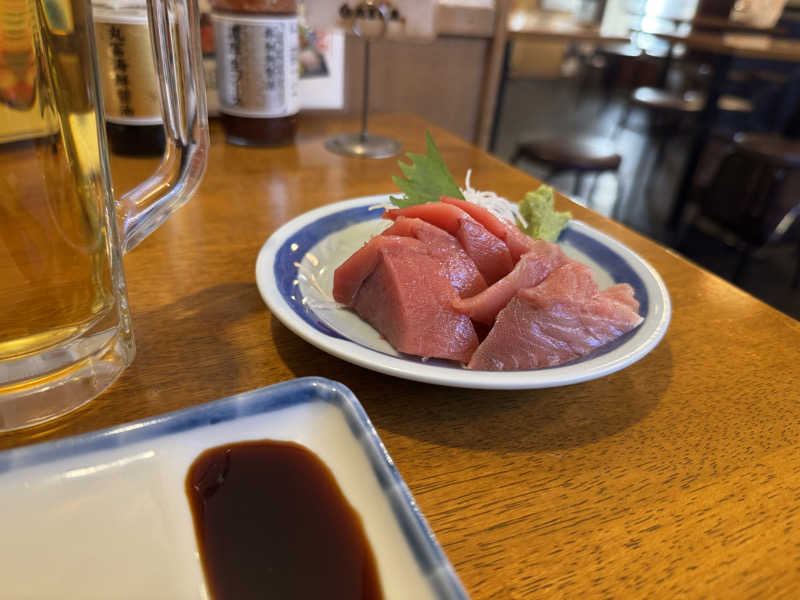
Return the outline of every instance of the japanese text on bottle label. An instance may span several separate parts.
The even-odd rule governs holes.
[[[105,120],[119,124],[144,125],[160,124],[162,120],[158,82],[155,71],[146,18],[143,14],[138,23],[129,17],[123,22],[115,22],[107,17],[95,23],[95,34],[97,43],[99,69],[104,101]]]
[[[217,84],[221,112],[237,116],[260,118],[277,118],[296,114],[299,110],[298,93],[298,26],[296,17],[277,17],[212,15],[217,56]]]

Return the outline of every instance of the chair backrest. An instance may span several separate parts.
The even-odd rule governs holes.
[[[757,157],[733,148],[722,160],[708,190],[697,199],[701,215],[733,233],[747,243],[758,245],[785,240],[796,235],[798,227],[795,222],[800,214],[800,203],[797,198],[790,198],[781,193],[790,170],[763,157]]]

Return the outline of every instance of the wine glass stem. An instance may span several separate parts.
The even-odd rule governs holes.
[[[362,112],[362,119],[360,136],[360,140],[362,143],[366,141],[367,135],[367,125],[369,98],[369,92],[370,52],[370,40],[365,38],[364,43],[363,83]]]

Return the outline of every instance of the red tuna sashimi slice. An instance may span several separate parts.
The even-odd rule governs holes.
[[[489,232],[481,225],[467,216],[462,222],[461,227],[456,235],[467,253],[472,258],[488,285],[492,284],[508,274],[512,269],[514,264],[509,251],[504,242]]]
[[[458,207],[440,202],[433,202],[398,209],[388,210],[383,213],[384,218],[395,220],[399,217],[419,218],[446,231],[456,237],[475,264],[489,286],[510,272],[514,264],[508,247],[503,240],[496,236]]]
[[[587,302],[600,292],[591,270],[588,266],[570,259],[566,261],[539,285],[521,289],[519,294],[532,302],[535,301],[543,304],[570,301],[580,303]]]
[[[411,237],[387,236],[375,236],[367,242],[335,270],[334,275],[332,295],[336,301],[351,307],[355,298],[364,282],[374,270],[381,260],[380,252],[384,249],[401,248],[409,252],[413,251],[421,255],[427,255],[428,250],[425,244]]]
[[[542,282],[551,272],[566,261],[570,260],[563,252],[558,245],[541,240],[533,241],[532,250],[523,255],[509,274],[476,296],[454,300],[454,308],[460,312],[469,316],[472,320],[487,324],[492,324],[498,314],[517,293],[520,289],[535,286]]]
[[[626,283],[612,285],[601,293],[617,301],[630,307],[634,312],[638,312],[639,308],[639,302],[635,299],[633,287]]]
[[[563,364],[583,356],[638,326],[643,320],[629,306],[598,290],[588,268],[571,260],[557,269],[538,286],[521,290],[498,315],[494,327],[475,352],[468,366],[472,369],[489,370],[513,370],[534,369]]]
[[[460,208],[481,224],[490,232],[504,241],[509,249],[512,259],[516,262],[524,254],[528,252],[533,248],[534,240],[519,229],[516,225],[498,217],[483,207],[465,200],[443,196],[439,199],[445,203]]]
[[[582,263],[569,259],[537,286],[521,289],[518,295],[529,303],[542,308],[548,309],[564,302],[586,303],[600,300],[604,304],[609,304],[609,310],[618,311],[620,316],[631,322],[625,331],[639,325],[643,319],[637,312],[639,303],[633,298],[633,288],[627,284],[617,284],[601,292],[594,279],[590,268]],[[618,305],[615,309],[612,305]]]
[[[418,218],[398,217],[392,225],[382,235],[406,236],[415,238],[427,245],[429,255],[440,262],[443,274],[447,277],[460,297],[470,297],[486,289],[487,285],[472,259],[468,256],[457,239],[442,229]]]
[[[400,244],[382,244],[376,242],[379,259],[374,269],[359,288],[353,303],[354,310],[381,333],[397,351],[418,356],[449,359],[467,363],[478,344],[478,339],[470,319],[455,311],[451,305],[457,295],[447,278],[442,275],[439,262],[427,255],[419,253],[416,247],[405,247]],[[418,242],[411,238],[395,238]]]

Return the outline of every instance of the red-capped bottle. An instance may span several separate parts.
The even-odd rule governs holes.
[[[292,143],[295,137],[297,114],[299,110],[298,91],[299,68],[298,63],[299,36],[296,0],[212,0],[212,11],[217,67],[217,82],[220,116],[229,144],[259,146],[284,145]]]

